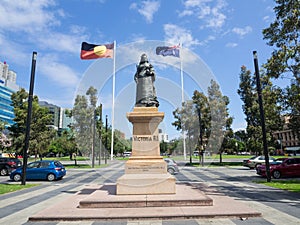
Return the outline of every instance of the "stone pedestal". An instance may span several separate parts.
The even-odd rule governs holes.
[[[158,126],[164,117],[164,113],[158,111],[158,107],[135,107],[133,112],[127,113],[127,118],[133,125],[132,150],[132,155],[126,163],[125,166],[125,174],[117,180],[117,195],[132,194],[175,194],[175,178],[167,172],[167,165],[160,155],[159,141],[158,136]]]

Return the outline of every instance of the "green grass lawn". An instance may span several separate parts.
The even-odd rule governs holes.
[[[293,192],[300,192],[300,180],[272,180],[271,182],[261,181],[254,181],[257,183],[264,184],[264,185],[280,189],[287,190]]]
[[[66,156],[62,157],[44,157],[41,159],[46,160],[51,160],[66,161],[71,161],[69,156]],[[89,160],[89,158],[80,156],[77,156],[76,159],[78,161],[84,161]],[[40,158],[34,159],[36,158],[30,158],[29,157],[28,162],[37,161],[35,160],[40,160]]]
[[[16,191],[27,188],[30,188],[36,186],[40,185],[38,184],[28,184],[24,185],[18,184],[0,184],[0,195],[3,194]]]
[[[67,169],[75,168],[76,169],[91,169],[92,167],[92,165],[88,164],[79,164],[75,165],[75,163],[73,164],[68,164],[63,166]],[[102,168],[108,166],[108,164],[104,164],[98,165],[98,163],[95,163],[94,168]]]

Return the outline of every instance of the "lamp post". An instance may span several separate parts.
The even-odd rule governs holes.
[[[269,163],[269,156],[267,142],[266,136],[265,121],[264,113],[262,96],[260,80],[258,62],[257,55],[257,51],[253,51],[254,61],[255,70],[257,89],[258,99],[260,114],[261,123],[263,142],[264,152],[266,169],[267,181],[268,182],[272,181],[271,180],[271,177]]]
[[[204,165],[204,157],[203,140],[203,134],[201,120],[201,113],[200,106],[198,105],[196,106],[198,114],[199,126],[199,153],[198,152],[199,156],[199,163],[200,165],[200,160],[203,167]],[[201,161],[200,159],[201,156]]]
[[[94,168],[95,164],[95,140],[96,136],[95,138],[96,130],[96,109],[94,108],[93,112],[92,127],[92,136],[93,134],[92,139],[92,168]]]
[[[105,164],[107,164],[107,154],[106,156],[107,152],[108,148],[107,150],[108,142],[108,133],[107,135],[108,129],[108,117],[106,114],[106,123],[105,127],[106,125],[105,130],[106,134],[105,139],[105,150],[104,154],[105,160]]]
[[[99,115],[98,125],[97,128],[98,126],[99,138],[99,165],[101,165],[102,148],[102,134],[101,136],[102,128],[102,104],[100,104],[98,113]]]
[[[31,71],[30,86],[28,100],[27,120],[26,122],[25,141],[24,147],[23,150],[23,162],[22,175],[23,173],[22,179],[22,183],[20,184],[25,185],[26,183],[26,178],[27,158],[27,152],[29,147],[30,131],[30,127],[32,110],[33,92],[34,86],[35,72],[36,64],[37,52],[33,52],[32,57],[32,64]]]

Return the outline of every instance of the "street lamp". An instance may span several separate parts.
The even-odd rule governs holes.
[[[102,106],[101,102],[98,108],[98,112],[99,116],[98,114],[99,118],[98,116],[97,126],[99,134],[99,163],[98,161],[99,165],[101,165],[102,149],[102,134],[101,136],[102,128]]]
[[[105,160],[105,164],[107,164],[107,154],[106,156],[107,152],[108,148],[107,149],[108,141],[108,133],[107,135],[108,129],[108,117],[106,114],[106,123],[105,127],[106,125],[105,130],[106,134],[105,139],[105,150],[104,154]]]
[[[95,138],[96,130],[96,109],[94,108],[93,112],[92,127],[92,168],[94,168],[95,162],[95,140],[96,136]]]
[[[263,106],[262,93],[260,80],[259,69],[258,65],[257,52],[255,51],[253,51],[254,63],[256,80],[256,84],[258,99],[260,115],[262,132],[263,144],[264,150],[265,162],[266,168],[267,182],[269,182],[271,181],[271,177],[269,163],[269,156],[267,142],[266,134],[265,121],[264,110]]]
[[[33,52],[32,57],[32,64],[31,71],[30,86],[28,100],[27,120],[26,121],[25,141],[25,142],[23,150],[23,162],[22,175],[23,173],[22,179],[22,183],[20,184],[25,185],[26,183],[26,178],[27,158],[27,152],[29,148],[30,131],[30,127],[32,110],[33,92],[34,86],[35,72],[36,64],[37,52]]]
[[[199,148],[199,164],[200,162],[200,156],[201,158],[201,163],[203,167],[204,165],[204,156],[203,141],[203,134],[201,120],[201,113],[200,106],[198,105],[196,106],[198,114],[199,126],[199,144],[198,142]]]

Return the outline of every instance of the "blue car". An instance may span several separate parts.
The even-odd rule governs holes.
[[[60,179],[64,176],[66,175],[66,170],[64,166],[58,161],[54,160],[45,160],[41,161],[37,161],[27,164],[26,175],[26,180],[45,180],[52,181]],[[10,175],[10,179],[15,181],[19,181],[22,180],[22,167],[12,171]]]

